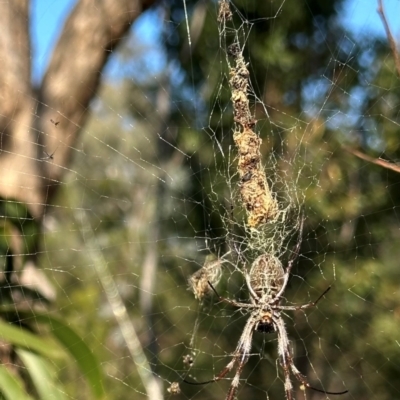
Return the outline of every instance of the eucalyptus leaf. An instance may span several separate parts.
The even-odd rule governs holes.
[[[63,355],[56,343],[53,343],[47,339],[43,339],[33,333],[29,332],[28,330],[4,321],[5,320],[0,319],[0,339],[1,339],[17,347],[22,347],[38,353],[47,358],[59,358]]]
[[[24,389],[24,385],[21,379],[15,375],[10,372],[4,365],[0,365],[0,391],[3,397],[7,400],[34,400],[26,392]]]
[[[53,365],[52,365],[42,357],[32,352],[22,349],[17,349],[16,351],[19,357],[23,362],[40,397],[40,400],[65,400],[68,398],[62,385],[58,380],[56,371]]]
[[[81,337],[69,326],[60,319],[47,315],[49,314],[31,313],[22,310],[18,315],[28,318],[30,317],[35,318],[36,322],[48,325],[51,329],[51,333],[66,350],[76,361],[81,371],[87,380],[95,397],[100,398],[104,397],[103,380],[101,366],[89,347]]]

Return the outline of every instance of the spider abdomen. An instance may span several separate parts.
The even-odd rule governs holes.
[[[250,281],[250,285],[256,294],[262,298],[273,298],[282,289],[284,281],[284,270],[281,261],[275,256],[268,254],[263,254],[254,261],[251,267],[249,275]]]

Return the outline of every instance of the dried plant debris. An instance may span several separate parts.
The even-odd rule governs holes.
[[[260,225],[275,219],[278,214],[279,209],[278,204],[269,187],[261,160],[260,148],[262,141],[260,137],[254,132],[255,121],[250,112],[248,96],[249,76],[249,72],[243,56],[242,51],[238,43],[233,43],[228,50],[229,54],[235,58],[235,67],[231,69],[229,82],[232,94],[231,95],[234,111],[234,121],[238,125],[233,137],[238,150],[238,171],[240,179],[240,192],[242,201],[248,213],[248,226],[254,228]]]
[[[232,19],[232,13],[230,9],[229,2],[228,0],[220,0],[219,3],[219,8],[217,20],[220,23],[224,23],[227,21],[233,20]]]
[[[172,382],[170,386],[167,390],[170,393],[174,395],[180,394],[181,392],[181,390],[178,382]]]
[[[214,255],[207,256],[203,267],[190,276],[188,280],[189,289],[192,290],[197,300],[201,300],[212,291],[212,290],[208,282],[210,282],[213,286],[217,285],[222,275],[222,264],[224,260],[218,258],[216,259]]]
[[[194,362],[192,355],[188,354],[187,354],[183,356],[183,363],[186,368],[190,369],[192,366]]]

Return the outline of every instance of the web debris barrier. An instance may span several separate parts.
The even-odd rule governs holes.
[[[235,58],[235,67],[231,69],[230,73],[231,77],[229,81],[232,94],[231,97],[234,110],[234,122],[238,124],[239,128],[234,131],[233,138],[238,150],[238,171],[240,179],[240,192],[242,201],[248,213],[248,219],[247,223],[250,228],[255,228],[276,218],[279,211],[279,206],[268,185],[263,167],[261,161],[261,155],[260,148],[262,140],[254,131],[255,121],[250,112],[248,96],[249,74],[241,49],[237,42],[228,47],[228,52]]]
[[[208,255],[203,266],[203,267],[198,270],[194,273],[188,278],[189,289],[193,291],[195,298],[202,301],[204,297],[211,292],[209,282],[216,286],[218,283],[222,275],[222,264],[225,260],[219,259],[221,258],[215,259],[214,255]]]

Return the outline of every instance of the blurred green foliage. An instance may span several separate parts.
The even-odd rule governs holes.
[[[165,17],[159,48],[165,61],[164,73],[156,79],[135,70],[117,82],[104,82],[100,93],[93,103],[91,120],[84,128],[68,173],[53,206],[48,208],[44,222],[40,263],[59,291],[55,308],[65,325],[75,326],[103,365],[107,398],[145,398],[145,392],[87,252],[77,211],[86,213],[154,371],[163,385],[180,380],[188,371],[181,358],[196,349],[191,377],[200,381],[210,379],[224,367],[235,348],[246,317],[209,297],[200,305],[187,288],[186,278],[200,267],[210,252],[223,254],[230,242],[244,237],[240,207],[232,203],[235,193],[233,126],[226,60],[226,47],[216,25],[216,2],[186,1],[190,16],[206,4],[207,8],[199,39],[186,55],[187,36],[182,0],[171,0],[163,10]],[[399,398],[400,351],[398,328],[400,317],[399,220],[398,215],[400,174],[363,162],[344,150],[342,145],[358,146],[369,155],[395,161],[400,158],[398,98],[398,78],[387,43],[370,38],[352,38],[338,19],[344,2],[319,0],[275,2],[235,1],[233,27],[226,30],[228,46],[239,34],[249,66],[254,94],[251,98],[269,178],[280,191],[294,184],[304,205],[305,227],[299,258],[286,294],[287,302],[301,304],[313,300],[331,284],[333,288],[316,310],[289,313],[286,320],[297,366],[314,386],[339,391],[345,386],[353,399],[377,398],[381,400]],[[277,364],[276,336],[255,333],[253,352],[243,374],[238,398],[284,398],[282,374]],[[230,380],[201,387],[181,385],[181,398],[224,399]],[[79,369],[53,363],[71,398],[88,398],[88,391],[82,391]],[[247,299],[241,275],[229,269],[218,288],[223,296]],[[151,49],[137,48],[129,41],[121,52],[123,62],[140,64]],[[22,226],[27,248],[31,247],[29,239],[39,233],[29,221]],[[149,290],[144,278],[152,255],[156,267]],[[285,244],[284,265],[289,257],[295,238]],[[307,398],[320,399],[327,396],[308,391]],[[11,216],[2,227],[4,239],[10,222]],[[296,381],[296,398],[304,398]],[[9,378],[0,371],[0,386]],[[27,216],[15,211],[18,222]],[[0,245],[6,254],[8,247],[4,240]],[[228,225],[232,211],[235,221]]]

